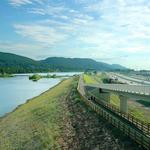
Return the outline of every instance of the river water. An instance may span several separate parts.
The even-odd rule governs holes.
[[[45,91],[59,83],[63,78],[51,78],[47,79],[45,78],[40,80],[36,82],[34,82],[28,79],[29,74],[23,74],[19,75],[14,76],[16,77],[8,78],[0,78],[0,116],[2,116],[7,113],[11,111],[17,107],[17,106],[26,102],[26,100],[34,97],[37,96]],[[55,73],[53,74],[62,75],[66,75],[71,76],[75,74],[80,74],[78,73]]]

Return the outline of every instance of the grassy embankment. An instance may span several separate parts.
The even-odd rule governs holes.
[[[86,84],[90,84],[103,83],[106,81],[107,77],[106,73],[98,73],[96,74],[84,74],[84,81]]]
[[[91,76],[93,75],[84,74],[84,78],[83,76],[84,80],[84,82],[87,84],[94,84],[98,82]]]
[[[147,123],[150,123],[150,102],[142,101],[143,100],[138,101],[134,101],[130,100],[128,102],[128,109],[129,113],[130,113],[137,118]],[[84,79],[85,83],[103,83],[103,79],[107,78],[106,77],[106,74],[102,73],[103,74],[91,75],[84,75]],[[120,105],[120,101],[117,95],[113,93],[111,93],[110,100],[111,100],[110,102],[117,107],[121,106]],[[98,96],[98,94],[95,95]]]
[[[39,96],[34,98],[30,100],[25,104],[20,106],[14,111],[9,114],[3,118],[0,119],[0,150],[13,149],[58,149],[59,147],[59,142],[58,142],[61,135],[61,131],[63,127],[63,116],[67,115],[68,113],[63,103],[63,99],[65,98],[69,91],[72,85],[72,80],[74,79],[70,79],[64,81],[60,84],[50,90],[47,91]]]
[[[102,72],[104,73],[98,73],[94,75],[93,76],[94,79],[99,83],[105,83],[106,82],[108,77],[106,73]]]

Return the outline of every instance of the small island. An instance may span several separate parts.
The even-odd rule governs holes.
[[[56,74],[50,75],[49,74],[45,75],[33,74],[35,75],[29,76],[29,80],[36,81],[40,80],[42,78],[54,78],[59,77],[61,76],[56,76]]]
[[[29,80],[36,81],[37,81],[43,77],[39,76],[41,75],[35,74],[31,76],[29,76]]]

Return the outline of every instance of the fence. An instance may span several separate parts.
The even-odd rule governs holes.
[[[94,100],[98,103],[102,105],[106,108],[110,110],[114,113],[118,115],[119,116],[120,116],[128,121],[134,125],[139,129],[146,134],[148,134],[150,137],[150,125],[149,123],[145,123],[145,122],[138,119],[130,114],[121,112],[120,109],[113,105],[109,103],[107,103],[103,101],[97,99],[97,97],[96,99],[92,93],[89,94],[93,97],[93,101]]]

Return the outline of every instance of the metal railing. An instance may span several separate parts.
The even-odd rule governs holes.
[[[85,84],[85,86],[94,87],[100,88],[105,90],[116,91],[130,93],[142,95],[150,96],[150,86],[142,85],[135,85],[119,84]]]
[[[132,77],[127,76],[120,74],[113,73],[112,75],[116,76],[123,79],[128,80],[132,82],[136,82],[137,83],[150,85],[150,82],[145,80]]]
[[[150,136],[150,123],[146,123],[143,121],[139,119],[128,113],[125,113],[121,112],[119,108],[109,103],[107,103],[103,101],[99,100],[90,93],[91,94],[91,98],[90,96],[91,100],[92,100],[96,101],[99,105],[100,104],[106,108],[112,111],[112,112],[125,119],[134,125],[140,130],[146,134]]]

